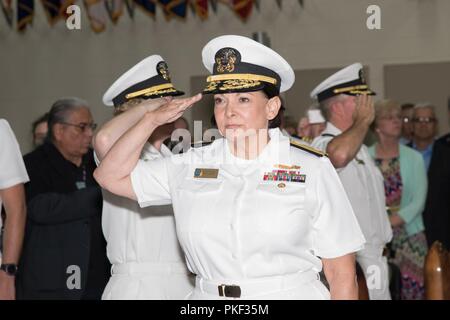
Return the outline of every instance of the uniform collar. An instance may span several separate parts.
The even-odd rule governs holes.
[[[224,156],[224,164],[228,166],[232,165],[243,166],[247,166],[255,168],[262,165],[263,166],[272,165],[281,163],[290,164],[290,141],[289,137],[284,136],[278,128],[269,129],[270,140],[261,153],[256,159],[250,160],[243,159],[235,157],[231,152],[227,141],[224,137],[222,145]]]
[[[336,136],[341,134],[343,132],[335,126],[330,122],[328,122],[327,121],[326,126],[325,130],[321,133],[323,134],[321,135],[328,134]]]
[[[172,155],[172,153],[169,148],[165,145],[161,143],[161,149],[160,151],[156,149],[153,145],[148,142],[146,142],[143,148],[142,153],[142,158],[147,158],[164,157],[168,157]]]

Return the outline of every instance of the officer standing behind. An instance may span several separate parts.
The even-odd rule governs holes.
[[[289,89],[294,81],[294,72],[288,63],[274,51],[248,38],[239,36],[221,36],[210,41],[202,51],[204,65],[212,75],[207,78],[206,94],[214,94],[214,112],[219,130],[224,138],[215,139],[212,144],[192,149],[182,154],[145,162],[138,159],[142,148],[156,127],[173,121],[182,116],[185,110],[200,99],[201,95],[185,99],[176,99],[155,110],[147,112],[140,121],[115,143],[97,169],[95,175],[100,184],[111,192],[137,200],[143,206],[173,203],[178,237],[185,253],[190,270],[197,275],[195,289],[190,299],[219,299],[234,298],[257,299],[330,299],[330,294],[317,277],[323,266],[331,287],[331,299],[357,299],[354,253],[363,247],[364,239],[336,172],[327,157],[322,153],[292,141],[276,128],[270,129],[270,123],[277,118],[281,104],[278,94]]]
[[[103,211],[102,220],[103,230],[107,243],[107,252],[109,260],[113,264],[111,277],[103,295],[102,299],[183,299],[193,289],[193,277],[190,277],[176,236],[172,205],[167,205],[141,209],[136,201],[117,196],[103,189]],[[148,111],[170,101],[170,97],[185,94],[173,87],[166,62],[158,55],[153,55],[146,58],[127,71],[114,82],[103,96],[104,105],[115,107],[115,117],[103,126],[95,137],[94,142],[96,148],[97,162],[102,160],[114,143]],[[144,146],[140,158],[144,161],[154,160],[172,155],[171,151],[162,142],[170,136],[175,124],[166,124],[156,128]],[[145,107],[140,103],[147,99],[152,99]]]
[[[383,254],[384,246],[392,239],[392,232],[385,206],[385,198],[383,178],[370,156],[366,147],[363,142],[370,125],[374,119],[374,108],[371,95],[374,95],[364,80],[362,67],[361,63],[355,63],[337,72],[318,85],[311,93],[311,97],[318,100],[322,113],[327,120],[326,127],[322,134],[313,141],[313,146],[327,152],[332,163],[337,170],[340,178],[346,191],[366,240],[365,248],[356,253],[356,259],[364,271],[368,286],[370,299],[390,299],[387,261]]]

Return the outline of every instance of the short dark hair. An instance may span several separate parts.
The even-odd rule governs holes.
[[[269,120],[268,128],[270,129],[274,128],[278,128],[281,126],[283,113],[285,109],[285,105],[284,101],[279,95],[279,94],[278,90],[271,85],[265,85],[265,86],[262,91],[266,95],[268,99],[278,96],[281,102],[281,106],[276,117],[271,120]]]
[[[46,113],[42,115],[38,118],[32,123],[32,133],[34,134],[35,131],[38,125],[42,123],[46,123],[48,122],[49,114],[47,111]]]
[[[73,97],[67,98],[61,98],[54,102],[49,112],[48,117],[48,131],[46,141],[50,142],[54,141],[54,135],[53,128],[55,124],[60,123],[66,122],[69,115],[75,110],[82,108],[88,108],[87,102],[79,98]]]
[[[412,103],[405,103],[401,105],[401,111],[408,110],[414,108],[415,105]]]

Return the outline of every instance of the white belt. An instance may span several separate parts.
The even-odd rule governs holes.
[[[314,280],[320,280],[320,277],[318,273],[312,270],[280,276],[278,276],[239,281],[231,281],[223,282],[204,279],[198,276],[196,278],[196,289],[200,290],[203,293],[225,297],[229,297],[238,298],[271,293],[295,288]]]
[[[146,274],[159,275],[182,274],[189,274],[188,270],[184,263],[154,262],[127,262],[129,263],[114,264],[111,269],[111,275],[120,274]]]

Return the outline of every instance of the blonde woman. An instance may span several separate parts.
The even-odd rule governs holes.
[[[427,252],[427,245],[424,232],[422,213],[425,203],[427,188],[427,180],[425,166],[422,156],[413,149],[400,144],[402,125],[401,108],[399,104],[390,100],[382,100],[375,103],[375,119],[373,127],[379,141],[369,148],[369,152],[374,159],[384,178],[385,193],[390,222],[393,229],[393,238],[390,245],[391,253],[391,261],[399,266],[402,276],[401,300],[424,299],[424,285],[423,270],[424,258]]]

